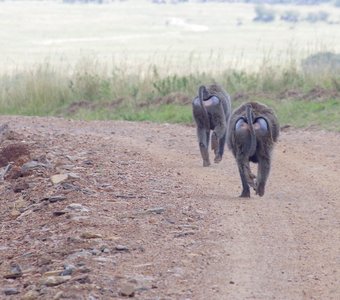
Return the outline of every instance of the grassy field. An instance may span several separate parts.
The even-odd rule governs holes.
[[[127,0],[101,5],[63,4],[58,1],[8,1],[0,2],[0,39],[2,43],[0,50],[0,66],[4,68],[18,68],[40,62],[45,59],[58,64],[74,64],[81,57],[93,56],[110,65],[122,64],[132,67],[137,65],[144,68],[151,63],[161,65],[168,71],[178,72],[207,70],[216,72],[229,68],[258,68],[265,60],[272,64],[285,64],[293,58],[298,60],[312,53],[322,50],[340,52],[340,37],[339,24],[330,25],[323,22],[312,24],[304,21],[294,25],[278,20],[267,24],[252,21],[255,16],[255,5],[236,3],[190,3],[158,5],[146,0]],[[286,10],[298,11],[302,17],[311,11],[327,11],[330,15],[329,19],[340,23],[340,9],[333,6],[272,6],[277,13]]]
[[[254,6],[250,4],[202,3],[192,3],[157,5],[147,1],[128,0],[99,5],[63,4],[57,1],[11,1],[0,2],[0,26],[7,29],[0,31],[0,114],[57,115],[88,119],[118,119],[192,123],[190,103],[201,83],[219,82],[232,94],[234,107],[247,100],[257,100],[273,106],[277,112],[282,125],[287,124],[302,127],[314,125],[328,129],[340,131],[339,105],[340,75],[327,72],[306,73],[301,71],[301,60],[311,54],[323,51],[340,52],[340,33],[338,29],[340,20],[340,10],[330,6],[317,6],[299,7],[276,6],[270,7],[277,12],[293,9],[304,15],[311,11],[327,11],[332,24],[321,22],[313,24],[304,21],[293,24],[277,20],[271,23],[254,23]]]

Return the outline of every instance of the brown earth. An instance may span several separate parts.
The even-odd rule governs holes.
[[[14,153],[0,171],[0,299],[119,299],[129,297],[142,299],[340,299],[340,134],[330,132],[288,129],[281,133],[279,142],[274,150],[272,170],[264,197],[238,198],[241,190],[236,164],[228,150],[220,164],[203,169],[193,126],[124,122],[90,122],[66,120],[59,118],[9,117],[1,116],[0,124],[8,123],[9,134],[2,134],[1,153]]]

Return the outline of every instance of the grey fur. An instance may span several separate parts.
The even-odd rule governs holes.
[[[203,161],[203,166],[206,167],[210,165],[210,162],[208,150],[210,138],[210,130],[212,130],[211,142],[211,146],[215,154],[214,162],[217,163],[221,161],[223,156],[226,139],[228,125],[231,112],[231,102],[230,97],[226,91],[220,86],[216,84],[212,84],[207,86],[200,86],[197,97],[193,99],[192,103],[193,111],[193,116],[197,126],[197,135],[201,154]]]
[[[250,191],[249,186],[253,187],[257,195],[264,196],[266,182],[268,178],[270,170],[272,149],[279,136],[279,124],[274,111],[265,105],[257,102],[249,102],[242,105],[234,111],[230,119],[227,141],[229,149],[231,150],[237,162],[243,189],[240,197],[250,197]],[[251,172],[249,162],[258,163],[257,177]]]

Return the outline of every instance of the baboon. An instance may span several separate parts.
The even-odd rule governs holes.
[[[279,136],[279,124],[276,116],[273,110],[265,105],[257,102],[249,102],[242,105],[233,112],[230,119],[227,141],[229,149],[231,150],[237,162],[243,189],[240,197],[250,197],[249,185],[255,190],[256,194],[262,197],[265,191],[265,186],[270,170],[272,149]],[[251,172],[249,162],[258,163],[257,177]]]
[[[207,168],[210,164],[209,154],[208,152],[210,137],[210,130],[212,130],[211,143],[211,147],[215,155],[214,162],[219,163],[222,159],[226,140],[227,128],[231,111],[231,102],[230,97],[222,87],[216,84],[213,84],[205,86],[200,86],[198,92],[198,96],[192,100],[193,114],[197,127],[197,134],[200,152],[203,160],[203,166]]]

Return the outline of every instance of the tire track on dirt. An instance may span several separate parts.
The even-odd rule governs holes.
[[[231,155],[227,153],[223,164],[209,168],[198,166],[200,158],[188,128],[180,134],[178,143],[169,148],[157,142],[148,146],[148,150],[156,158],[171,165],[182,173],[188,183],[194,184],[201,195],[193,195],[210,214],[216,217],[207,224],[211,231],[221,233],[219,240],[215,241],[216,257],[207,268],[199,285],[204,288],[198,294],[214,299],[293,299],[337,299],[340,294],[338,284],[339,258],[339,206],[336,200],[339,196],[339,186],[335,179],[340,177],[339,168],[339,157],[333,154],[332,149],[340,148],[338,135],[317,133],[312,134],[298,131],[294,133],[282,133],[282,137],[274,152],[274,158],[272,172],[265,197],[261,198],[254,196],[249,200],[235,198],[240,189],[236,166]],[[330,149],[322,147],[331,138],[336,141]],[[136,137],[141,144],[144,139]],[[210,187],[206,190],[201,188],[206,185]]]

